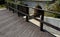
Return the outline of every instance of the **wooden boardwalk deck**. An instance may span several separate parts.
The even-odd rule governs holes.
[[[31,23],[25,21],[25,19],[21,17],[18,17],[16,13],[12,14],[14,13],[7,11],[9,10],[0,10],[0,37],[55,37],[47,32],[43,32],[39,30],[39,27]]]

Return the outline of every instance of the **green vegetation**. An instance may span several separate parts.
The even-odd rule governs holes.
[[[44,15],[47,16],[51,17],[55,17],[55,15],[53,13],[45,12]]]
[[[4,5],[0,5],[0,8],[5,8],[5,6]]]
[[[56,13],[60,12],[60,0],[55,1],[52,5],[51,3],[49,6],[49,2],[47,2],[46,9],[48,10],[59,11]],[[45,16],[55,17],[56,18],[60,18],[60,15],[59,14],[55,14],[47,12],[45,12]],[[14,3],[20,4],[24,4],[25,3],[21,1],[18,1]],[[14,0],[8,0],[6,1],[13,2],[14,2]]]
[[[5,0],[11,2],[15,0]]]
[[[60,12],[60,0],[56,0],[58,1],[55,1],[55,3],[48,5],[48,3],[46,7],[48,11],[49,10],[57,11],[57,13]],[[56,14],[45,12],[45,16],[55,17],[56,18],[60,18],[60,14]]]

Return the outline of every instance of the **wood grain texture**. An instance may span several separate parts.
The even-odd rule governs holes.
[[[11,12],[7,10],[4,10],[0,11],[0,37],[55,37],[47,32],[43,32],[39,30],[39,27],[29,22],[26,22],[24,18],[20,17],[18,17],[18,15],[14,13],[14,14]]]

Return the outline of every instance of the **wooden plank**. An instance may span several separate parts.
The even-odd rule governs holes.
[[[5,24],[2,23],[2,24],[0,23],[0,26],[2,26],[2,28],[0,28],[0,37],[56,37],[47,32],[42,32],[42,31],[40,31],[40,28],[38,26],[34,25],[33,23],[27,22],[25,21],[25,19],[21,17],[17,17],[17,15],[14,15],[13,17],[10,17],[8,19],[3,20],[3,21],[6,21],[6,22],[4,22]],[[7,22],[6,20],[8,20]],[[2,21],[0,21],[1,23]],[[8,22],[9,24],[7,24]],[[6,25],[5,27],[4,25]],[[2,18],[0,17],[0,18]],[[10,18],[12,18],[10,19]],[[9,16],[9,15],[8,15]],[[16,16],[16,17],[15,16]],[[7,24],[7,25],[6,24]]]

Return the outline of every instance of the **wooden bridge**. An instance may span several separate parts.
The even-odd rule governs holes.
[[[28,13],[29,12],[28,10],[29,10],[28,6],[25,6],[25,7],[21,7],[24,6],[23,4],[22,6],[18,5],[18,8],[16,9],[14,8],[14,4],[11,3],[6,3],[7,4],[7,9],[4,9],[4,10],[0,10],[0,37],[57,37],[48,32],[49,32],[43,29],[43,24],[46,24],[47,26],[49,26],[59,31],[60,31],[60,28],[57,27],[43,21],[44,20],[44,13],[42,14],[41,20],[36,19],[35,17],[32,16],[29,16],[29,13]],[[32,18],[38,20],[41,24],[40,24],[40,27],[37,26],[34,23],[32,23],[29,21],[29,17],[30,17],[30,20]],[[24,14],[26,16],[26,19],[19,15]],[[20,9],[21,11],[24,11],[24,12],[20,12]],[[23,10],[21,10],[22,8]],[[40,9],[38,9],[39,11]],[[20,16],[19,18],[18,16]],[[52,12],[52,11],[49,11]],[[23,9],[23,8],[25,8]],[[25,13],[25,12],[27,12]],[[13,5],[13,6],[12,6]],[[34,9],[34,8],[33,8]],[[37,9],[37,8],[36,8]],[[25,10],[24,10],[25,9]]]
[[[0,10],[0,37],[56,37],[47,32],[40,31],[40,28],[32,23],[30,22],[26,22],[24,18],[22,17],[18,17],[18,16],[15,12],[13,15],[12,11],[10,11],[6,9],[4,10]]]

